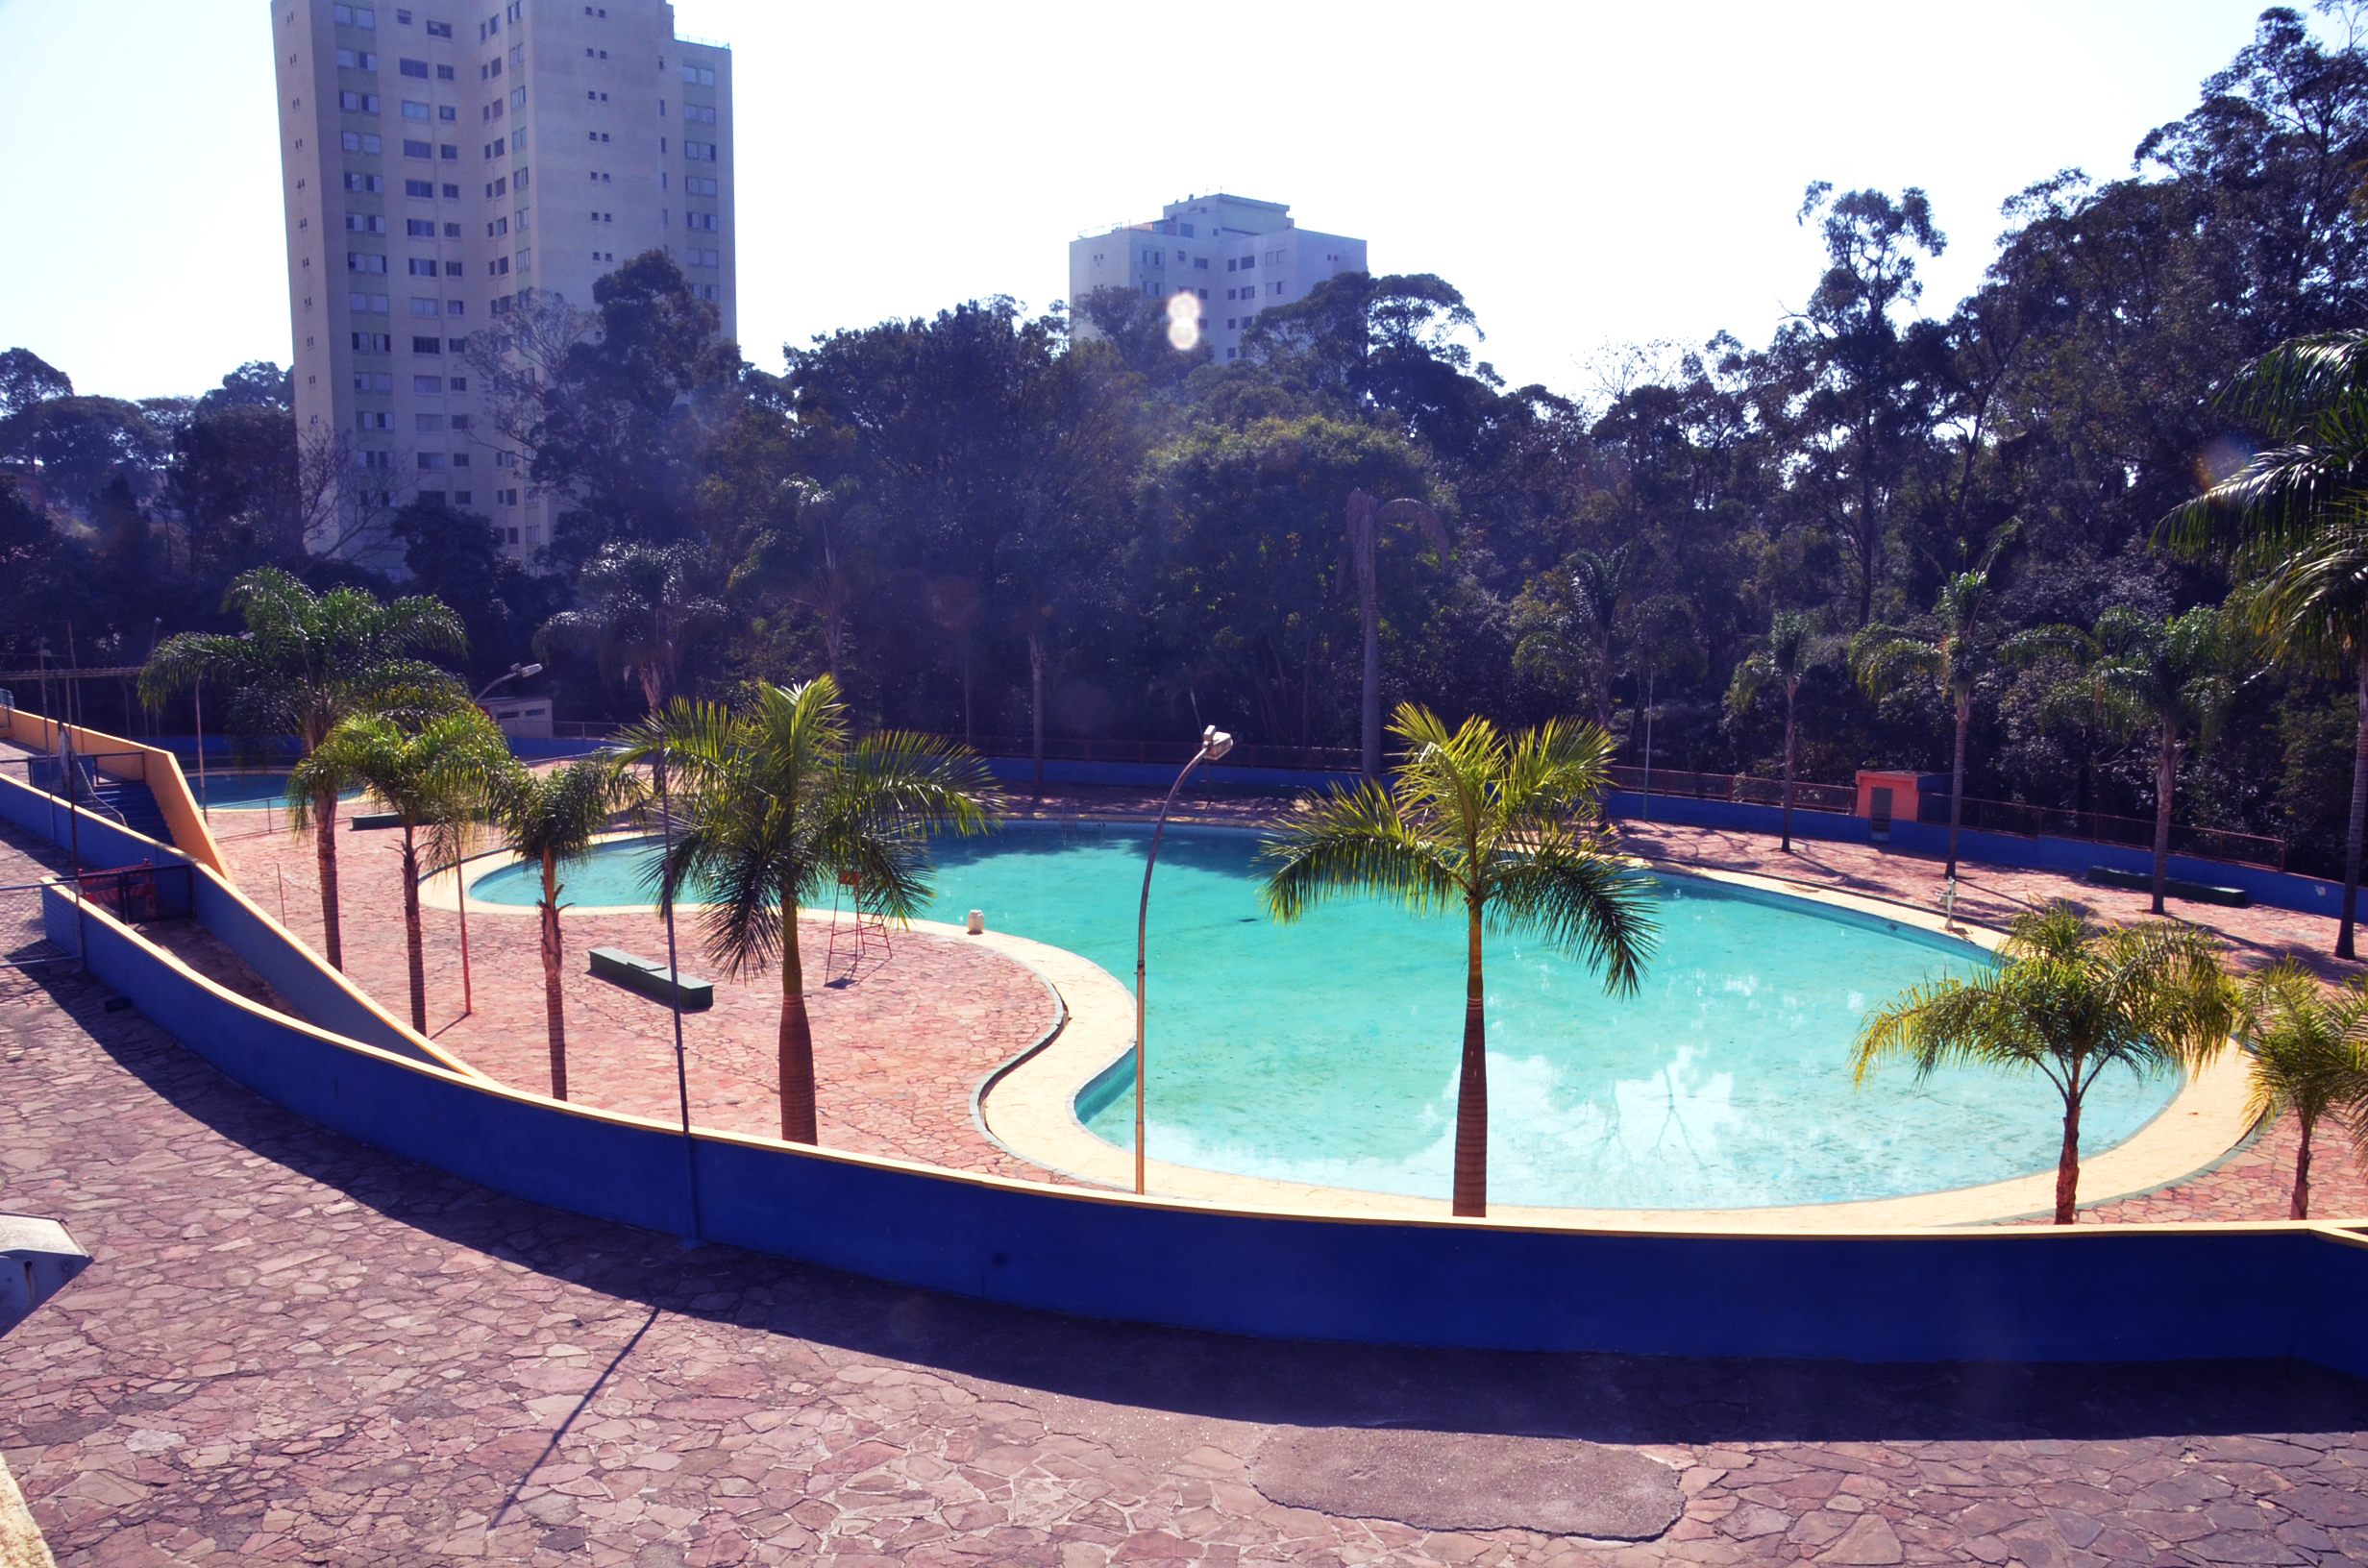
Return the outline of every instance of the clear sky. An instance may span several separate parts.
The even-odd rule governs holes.
[[[1695,343],[1723,328],[1757,343],[1813,284],[1818,251],[1794,219],[1806,183],[1927,188],[1952,245],[1931,271],[1926,306],[1943,309],[1976,282],[1993,248],[2003,198],[2065,165],[2120,176],[2143,132],[2192,108],[2198,84],[2247,41],[2260,6],[2239,0],[1998,0],[1890,6],[1813,3],[1325,5],[1281,0],[1177,13],[1153,6],[681,0],[678,30],[736,46],[740,318],[747,356],[777,371],[782,342],[1002,292],[1040,308],[1065,293],[1067,240],[1212,188],[1289,203],[1303,226],[1368,238],[1375,271],[1436,271],[1466,292],[1489,337],[1481,352],[1513,380],[1583,393],[1605,345],[1660,339]],[[88,391],[131,397],[203,389],[242,359],[290,357],[266,0],[0,0],[0,346],[28,345]]]

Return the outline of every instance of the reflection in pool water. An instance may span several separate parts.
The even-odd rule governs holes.
[[[1886,1197],[1984,1183],[2053,1168],[2060,1131],[2055,1096],[2040,1079],[1958,1069],[1918,1085],[1904,1071],[1851,1087],[1848,1051],[1860,1016],[1907,986],[1987,961],[1971,945],[1797,900],[1676,876],[1662,881],[1660,949],[1639,996],[1614,1001],[1580,965],[1518,937],[1491,937],[1488,949],[1492,1202],[1611,1208],[1725,1208]],[[1172,828],[1161,857],[1150,929],[1148,1145],[1158,1159],[1253,1175],[1440,1198],[1448,1190],[1463,996],[1463,927],[1362,899],[1322,908],[1293,927],[1271,924],[1258,902],[1253,836]],[[1132,974],[1135,906],[1147,833],[1132,828],[1012,829],[987,839],[941,844],[933,919],[955,922],[975,907],[998,928],[1077,951],[1122,978]],[[2176,1086],[2117,1072],[2100,1081],[2084,1114],[2084,1145],[2094,1152],[2125,1139],[2166,1103]],[[646,851],[619,845],[568,873],[567,898],[584,906],[646,900]],[[1131,1074],[1120,1071],[1080,1096],[1086,1125],[1115,1144],[1131,1143]],[[531,903],[530,880],[503,870],[474,884],[481,898]]]

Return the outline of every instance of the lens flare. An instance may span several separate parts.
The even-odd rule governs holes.
[[[1177,291],[1167,302],[1167,311],[1170,321],[1166,335],[1172,346],[1179,352],[1191,352],[1200,342],[1200,301],[1191,289]]]

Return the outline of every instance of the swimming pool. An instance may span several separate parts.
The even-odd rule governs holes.
[[[1987,962],[1976,947],[1880,919],[1693,878],[1662,879],[1661,947],[1638,996],[1614,1001],[1580,965],[1516,938],[1489,940],[1491,1196],[1495,1203],[1599,1208],[1736,1208],[1890,1197],[1985,1183],[2054,1168],[2060,1133],[2059,1102],[2043,1080],[1956,1069],[1918,1085],[1898,1069],[1853,1090],[1847,1057],[1860,1016],[1912,984]],[[1341,902],[1280,927],[1259,906],[1251,834],[1172,829],[1162,850],[1150,927],[1148,1141],[1162,1160],[1247,1175],[1439,1198],[1448,1191],[1463,1002],[1464,930],[1451,919],[1418,919],[1378,901]],[[1135,909],[1148,832],[1129,827],[1012,828],[989,839],[942,844],[931,919],[954,921],[978,907],[992,926],[1078,952],[1124,980],[1132,977]],[[2084,1152],[2098,1152],[2131,1136],[2167,1103],[2176,1085],[2116,1072],[2099,1081],[2084,1113]],[[582,906],[646,901],[645,850],[617,845],[567,874],[567,897]],[[1086,1126],[1120,1147],[1131,1144],[1131,1077],[1120,1073],[1079,1099]],[[515,868],[479,878],[472,891],[488,902],[531,903],[534,880]]]
[[[208,809],[254,809],[267,805],[285,806],[289,773],[285,771],[224,771],[210,764],[202,782],[192,757],[180,760],[192,796]],[[351,790],[341,793],[340,799],[350,800],[359,798],[362,792]]]

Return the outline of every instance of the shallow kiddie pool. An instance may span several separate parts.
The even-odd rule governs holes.
[[[1853,1089],[1848,1052],[1861,1017],[1906,987],[1989,962],[1976,946],[1829,906],[1686,877],[1658,878],[1660,945],[1639,995],[1616,1000],[1578,963],[1517,937],[1491,937],[1487,947],[1492,1201],[1592,1208],[1739,1208],[1883,1198],[1976,1185],[2053,1168],[2060,1137],[2060,1101],[2039,1077],[1951,1069],[1922,1084],[1894,1067]],[[1341,901],[1286,927],[1270,922],[1258,900],[1257,838],[1240,831],[1171,829],[1162,849],[1149,932],[1149,1142],[1166,1161],[1247,1175],[1438,1198],[1448,1191],[1464,993],[1464,934],[1460,919],[1415,918],[1377,900]],[[991,926],[1075,951],[1129,982],[1147,829],[1016,825],[990,838],[940,843],[932,919],[955,922],[977,907]],[[2099,1081],[2084,1112],[2084,1151],[2098,1152],[2129,1138],[2169,1102],[2177,1084],[2115,1071]],[[566,899],[584,906],[649,901],[647,846],[619,843],[566,873]],[[1122,1147],[1132,1143],[1131,1074],[1115,1072],[1083,1089],[1076,1109],[1090,1130]],[[536,879],[513,868],[479,878],[472,893],[490,902],[531,904]]]

